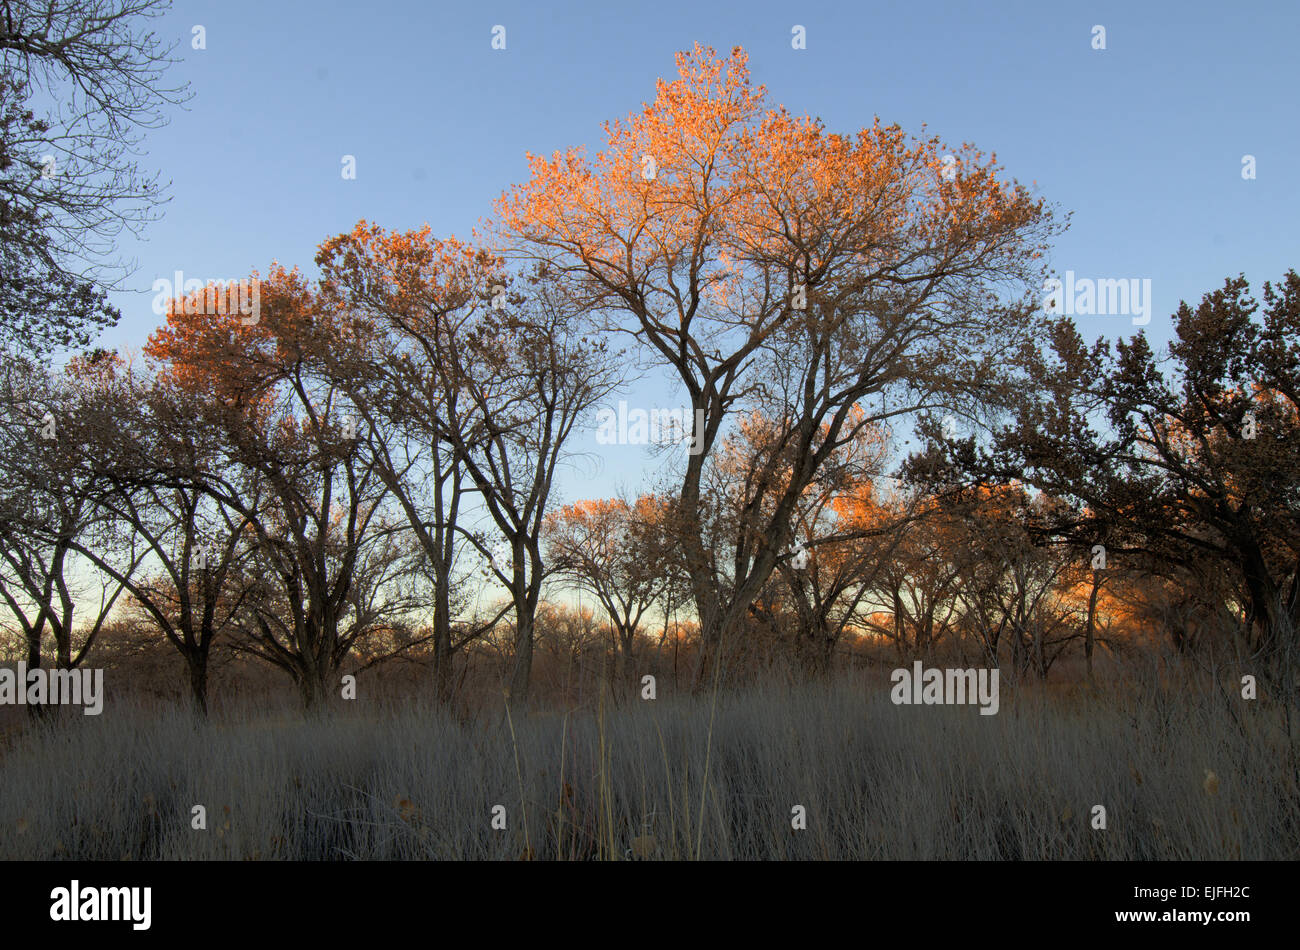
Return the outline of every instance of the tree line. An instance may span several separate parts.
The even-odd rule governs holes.
[[[645,618],[683,613],[697,632],[695,682],[717,682],[735,645],[768,634],[784,640],[810,669],[828,668],[846,637],[871,636],[910,656],[947,644],[1042,677],[1072,643],[1091,661],[1122,615],[1138,626],[1154,603],[1198,605],[1167,627],[1176,648],[1191,648],[1205,619],[1269,670],[1289,670],[1300,608],[1300,384],[1300,278],[1291,270],[1254,300],[1243,277],[1178,310],[1168,352],[1155,353],[1144,336],[1086,345],[1072,319],[1046,314],[1040,300],[1051,238],[1061,230],[1050,207],[981,153],[879,124],[845,136],[774,105],[750,81],[744,52],[694,48],[645,109],[606,126],[605,148],[530,157],[530,180],[507,190],[473,242],[361,223],[319,245],[314,279],[275,264],[259,275],[256,313],[209,306],[216,295],[197,291],[177,299],[136,360],[96,349],[55,368],[15,355],[1,375],[0,594],[32,664],[78,665],[116,607],[127,604],[183,656],[195,705],[206,708],[209,657],[218,637],[292,676],[307,707],[319,704],[364,644],[369,664],[418,649],[430,655],[436,696],[450,698],[455,656],[492,631],[510,631],[509,695],[527,701],[539,611],[556,582],[589,591],[607,615],[621,677],[630,675]],[[599,409],[643,371],[674,382],[698,423],[691,451],[671,450],[640,497],[563,503],[556,485]],[[469,603],[481,579],[504,594],[485,611]]]

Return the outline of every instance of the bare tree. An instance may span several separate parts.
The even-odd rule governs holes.
[[[117,538],[113,517],[97,507],[98,479],[81,464],[86,446],[104,423],[98,364],[110,359],[75,360],[61,373],[20,361],[5,364],[0,409],[5,418],[0,430],[0,483],[0,597],[21,629],[27,645],[27,665],[38,668],[44,664],[43,642],[48,635],[53,641],[52,665],[59,669],[73,669],[84,660],[124,588],[122,579],[97,574],[79,554],[91,547],[109,547]],[[137,568],[143,552],[129,544],[121,553],[123,574],[129,576]],[[89,606],[90,621],[77,623]],[[91,591],[98,586],[98,604]]]
[[[115,544],[103,550],[74,539],[73,547],[102,572],[125,586],[145,616],[180,654],[186,665],[192,702],[200,714],[207,714],[209,660],[216,637],[232,630],[248,591],[233,586],[242,560],[249,555],[249,520],[204,491],[202,474],[220,463],[220,435],[204,424],[198,397],[161,378],[144,378],[128,371],[116,387],[114,404],[89,444],[82,465],[96,475],[95,505],[117,526]],[[140,571],[121,556],[123,551],[142,552],[145,558]]]
[[[611,361],[605,342],[588,336],[586,323],[542,272],[527,278],[528,288],[504,310],[484,309],[477,324],[452,328],[447,335],[439,359],[444,386],[461,388],[465,401],[451,404],[440,436],[459,456],[509,554],[497,558],[484,535],[474,536],[474,543],[490,560],[492,570],[509,592],[514,611],[515,651],[509,683],[510,696],[523,705],[527,699],[531,677],[534,617],[548,570],[542,558],[542,532],[558,469],[567,459],[567,441],[596,405],[618,386],[621,369]]]
[[[353,584],[392,551],[382,542],[393,531],[385,488],[372,455],[358,452],[347,398],[311,358],[313,336],[328,318],[299,274],[276,268],[261,283],[260,321],[246,325],[236,313],[213,317],[197,307],[173,308],[166,325],[152,336],[145,354],[160,363],[168,382],[199,394],[200,424],[220,433],[221,462],[192,473],[202,491],[247,523],[252,551],[244,579],[255,582],[248,599],[245,648],[292,675],[308,708],[316,707],[352,645],[378,626],[374,618],[353,610]],[[334,326],[318,332],[344,335],[344,327]]]
[[[403,418],[422,428],[429,446],[442,445],[456,459],[503,549],[484,531],[443,523],[488,560],[490,573],[508,590],[515,619],[515,652],[509,686],[513,698],[526,701],[532,662],[533,620],[547,571],[541,555],[541,532],[559,466],[567,459],[568,440],[592,407],[616,387],[620,374],[603,341],[594,338],[588,314],[569,300],[550,275],[541,270],[512,280],[502,260],[455,241],[433,242],[425,231],[389,235],[364,225],[326,244],[318,260],[325,273],[325,286],[353,311],[362,328],[376,322],[397,332],[404,368],[423,388],[420,396],[403,407]],[[436,546],[437,535],[417,528],[427,551]],[[422,525],[418,510],[409,511],[413,524]]]
[[[671,516],[671,503],[651,495],[642,495],[631,503],[621,498],[578,502],[551,512],[544,524],[545,555],[554,573],[595,596],[612,624],[618,646],[615,678],[622,683],[632,670],[638,632],[645,614],[665,596],[675,573],[674,553],[664,541],[663,525]]]
[[[433,607],[432,632],[435,693],[442,702],[450,697],[453,657],[502,616],[458,624],[473,567],[466,569],[464,551],[472,546],[461,524],[477,490],[467,482],[462,458],[440,438],[447,417],[455,412],[462,390],[447,386],[438,365],[439,339],[445,328],[457,324],[457,312],[474,308],[489,276],[488,259],[453,241],[431,241],[426,230],[414,236],[390,235],[364,224],[323,244],[317,259],[325,275],[321,285],[321,305],[332,307],[349,330],[347,343],[318,334],[312,349],[313,357],[354,407],[358,432],[357,451],[370,454],[376,472],[407,519],[409,529],[422,548],[432,587]],[[411,271],[419,274],[418,286],[409,286]]]

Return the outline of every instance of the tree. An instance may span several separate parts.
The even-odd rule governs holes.
[[[215,638],[233,630],[248,591],[235,586],[242,560],[249,556],[248,520],[204,491],[202,474],[220,463],[220,434],[204,424],[199,398],[163,377],[143,377],[133,372],[115,373],[113,406],[82,462],[100,485],[93,502],[118,528],[114,544],[102,550],[74,540],[73,547],[103,573],[125,586],[145,617],[180,654],[186,666],[194,709],[206,715],[209,662]],[[121,555],[125,549],[144,559],[141,571]]]
[[[41,215],[33,205],[23,207],[0,197],[0,343],[7,349],[25,349],[37,356],[55,348],[87,343],[99,328],[114,324],[121,314],[108,303],[106,292],[58,267],[49,251],[51,236],[43,232]],[[23,148],[37,145],[48,127],[25,108],[13,80],[0,73],[0,193],[16,190],[15,179],[33,177],[37,173],[24,162]]]
[[[510,251],[542,262],[565,278],[577,300],[610,313],[608,330],[630,334],[681,384],[702,424],[678,485],[686,564],[706,645],[717,647],[741,621],[790,543],[797,500],[829,457],[860,428],[935,406],[976,419],[984,402],[1005,394],[1004,354],[1033,345],[1036,328],[1026,301],[1050,225],[1051,213],[971,146],[950,150],[957,164],[944,163],[945,147],[935,138],[908,141],[899,128],[875,124],[851,137],[826,132],[819,121],[767,106],[764,89],[750,87],[745,53],[737,48],[725,62],[699,46],[678,58],[679,79],[658,84],[656,101],[623,123],[606,124],[607,148],[589,160],[577,149],[548,159],[530,155],[531,178],[498,201],[500,239]],[[704,473],[730,413],[740,409],[760,409],[777,433],[739,508],[745,515],[733,561],[731,590],[717,588],[701,520]],[[869,410],[850,421],[855,404]]]
[[[352,408],[310,357],[316,333],[326,334],[343,346],[348,345],[349,326],[331,321],[331,310],[320,306],[300,274],[275,267],[261,284],[259,321],[248,325],[236,314],[205,314],[199,306],[172,307],[166,325],[153,334],[145,351],[170,383],[201,395],[201,425],[221,432],[221,464],[194,472],[204,493],[245,521],[253,534],[251,557],[258,568],[244,577],[253,581],[243,648],[291,674],[306,706],[315,709],[354,643],[381,627],[378,617],[354,610],[355,586],[363,572],[382,572],[403,555],[383,542],[394,531],[386,510],[387,493],[370,454],[355,452],[356,434],[347,423]]]
[[[96,505],[100,478],[81,463],[107,424],[106,390],[113,373],[113,356],[101,353],[70,361],[63,371],[52,371],[22,359],[5,365],[0,401],[5,423],[0,426],[0,484],[0,597],[22,631],[27,647],[26,663],[33,668],[44,665],[43,642],[47,636],[54,642],[53,667],[73,670],[85,659],[124,587],[122,577],[97,577],[80,555],[89,549],[110,547],[117,539],[115,520]],[[134,573],[143,554],[132,545],[121,553],[123,577]],[[77,624],[89,607],[90,622]],[[98,604],[90,591],[99,584]]]
[[[1055,661],[1079,633],[1074,629],[1075,611],[1067,596],[1071,579],[1079,576],[1090,562],[1084,554],[1049,534],[1058,503],[1043,494],[1031,495],[1018,483],[980,487],[938,499],[933,524],[954,574],[950,597],[955,608],[956,620],[963,632],[974,634],[983,649],[985,661],[1000,667],[1000,647],[1008,646],[1012,667],[1017,675],[1030,671],[1044,679]],[[1086,623],[1094,623],[1102,572],[1088,572],[1091,588]],[[1087,634],[1088,660],[1091,664],[1091,633]]]
[[[403,512],[413,535],[423,550],[433,589],[434,606],[432,628],[435,692],[442,702],[450,698],[452,657],[499,618],[456,628],[467,579],[462,553],[473,544],[462,522],[475,490],[467,481],[463,461],[439,436],[462,396],[461,387],[448,385],[438,363],[446,328],[458,325],[462,313],[474,310],[494,271],[489,257],[455,240],[433,241],[427,228],[412,234],[389,234],[362,221],[352,231],[322,243],[316,259],[322,270],[321,299],[354,329],[348,347],[321,336],[312,348],[313,357],[355,407],[360,435],[358,450],[372,454],[376,471]]]
[[[1276,285],[1265,283],[1262,312],[1244,277],[1229,279],[1194,308],[1182,302],[1174,316],[1175,338],[1162,360],[1141,333],[1113,347],[1104,339],[1086,348],[1070,319],[1056,324],[1050,353],[1029,359],[1029,372],[1039,382],[986,450],[969,443],[947,447],[942,465],[983,479],[1022,473],[1027,483],[1072,504],[1052,528],[1082,546],[1103,545],[1110,564],[1136,557],[1181,573],[1226,571],[1237,580],[1245,608],[1241,624],[1251,650],[1266,657],[1291,649],[1300,615],[1300,339],[1300,278],[1293,269]]]
[[[330,243],[319,257],[327,285],[344,297],[352,313],[399,329],[417,373],[425,373],[442,394],[432,403],[421,401],[413,421],[424,427],[429,444],[442,443],[458,459],[506,550],[498,557],[487,534],[456,528],[488,560],[493,574],[509,591],[515,617],[515,652],[509,685],[511,697],[526,702],[532,661],[533,621],[547,571],[541,555],[541,533],[558,467],[567,459],[567,442],[592,407],[616,387],[618,374],[604,343],[589,334],[585,310],[574,306],[546,270],[510,277],[502,260],[457,242],[431,244],[427,230],[391,236],[361,228]]]
[[[875,484],[887,465],[888,437],[883,429],[855,424],[864,411],[856,406],[850,416],[850,427],[856,434],[828,457],[796,502],[791,557],[780,559],[768,585],[750,609],[784,640],[792,637],[794,650],[811,669],[827,670],[845,631],[857,623],[858,613],[905,534],[909,505],[880,501]],[[711,548],[724,555],[742,548],[746,521],[754,517],[743,508],[750,499],[749,487],[759,478],[789,479],[793,470],[794,447],[787,444],[785,464],[767,472],[781,429],[756,412],[740,420],[733,433],[724,439],[716,463],[707,474]],[[732,562],[724,556],[715,569],[718,583],[725,591],[732,587]],[[768,495],[769,504],[779,492]]]
[[[164,0],[8,0],[0,6],[0,235],[0,322],[8,343],[39,354],[62,347],[87,344],[102,327],[113,325],[121,314],[106,302],[106,290],[120,285],[133,267],[109,256],[122,230],[138,232],[158,214],[164,190],[156,175],[144,170],[137,157],[143,132],[164,123],[163,106],[183,103],[187,90],[166,86],[163,77],[172,53],[146,25],[168,8]],[[34,100],[59,104],[41,118],[29,106]]]
[[[673,553],[663,542],[663,526],[670,517],[671,503],[651,495],[642,495],[630,504],[622,498],[582,501],[557,509],[547,516],[543,530],[546,557],[554,573],[593,595],[605,610],[616,636],[618,648],[615,676],[620,683],[628,677],[635,651],[637,634],[644,615],[666,594],[674,573]]]

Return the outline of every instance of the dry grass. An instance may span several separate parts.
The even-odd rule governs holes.
[[[12,859],[660,859],[1294,859],[1300,856],[1300,791],[1297,787],[1297,744],[1278,709],[1180,678],[1157,685],[1131,681],[1099,691],[1003,690],[1001,713],[983,718],[974,707],[893,706],[884,677],[861,675],[805,686],[771,686],[718,697],[666,698],[616,709],[526,716],[503,710],[462,724],[431,707],[411,705],[374,716],[278,717],[270,725],[249,712],[202,724],[179,712],[113,707],[99,717],[72,716],[54,729],[26,730],[4,756],[0,812],[0,856]],[[191,830],[191,806],[206,806],[207,830]],[[790,828],[795,804],[807,809],[807,830]],[[1091,809],[1105,805],[1108,828],[1091,828]],[[493,805],[506,808],[506,831],[491,828]]]

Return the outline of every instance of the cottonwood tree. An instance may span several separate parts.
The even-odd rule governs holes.
[[[577,299],[611,314],[609,330],[629,334],[682,385],[693,413],[703,414],[698,453],[687,457],[679,488],[687,568],[706,646],[718,646],[741,621],[790,543],[797,500],[821,467],[857,429],[934,406],[978,419],[981,404],[1006,395],[1007,380],[998,368],[1005,355],[1034,345],[1036,325],[1025,300],[1041,274],[1039,257],[1053,228],[1049,210],[972,146],[948,149],[936,138],[908,139],[898,127],[876,124],[853,135],[832,134],[817,120],[768,106],[764,89],[751,87],[742,49],[723,60],[699,47],[678,57],[678,79],[659,82],[654,104],[606,128],[606,147],[592,158],[575,149],[552,157],[529,156],[532,177],[498,201],[498,239],[510,252],[543,262],[563,276]],[[730,413],[759,408],[779,432],[748,490],[730,590],[718,590],[701,524],[703,477]],[[775,477],[781,466],[792,463],[789,478]],[[855,404],[868,410],[850,421]]]
[[[170,6],[161,0],[6,0],[0,7],[0,228],[0,319],[7,344],[40,354],[63,347],[86,345],[102,327],[114,324],[121,314],[107,302],[105,290],[120,286],[133,267],[112,255],[122,231],[138,232],[159,213],[164,189],[156,174],[144,169],[139,158],[143,133],[164,123],[166,107],[184,102],[188,90],[165,82],[172,51],[148,25]]]
[[[794,509],[790,558],[781,558],[763,591],[751,606],[751,612],[791,645],[798,657],[813,669],[826,670],[845,631],[854,624],[880,569],[884,567],[903,536],[907,518],[906,506],[880,503],[875,482],[885,472],[890,444],[884,429],[853,425],[856,436],[831,455],[804,489]],[[756,411],[740,419],[732,433],[724,438],[714,466],[706,473],[706,508],[713,523],[711,549],[722,556],[715,570],[716,583],[724,591],[732,588],[733,558],[741,553],[746,523],[755,519],[746,509],[754,480],[763,477],[781,430]],[[795,446],[785,444],[786,461],[772,474],[773,480],[788,479],[794,466]],[[864,411],[858,406],[850,417],[853,423]],[[775,503],[776,492],[768,494],[767,504]]]
[[[569,441],[574,432],[589,421],[590,411],[620,385],[621,371],[604,340],[589,335],[584,317],[541,271],[525,279],[526,287],[516,305],[502,311],[485,310],[481,324],[468,333],[451,334],[444,355],[445,383],[463,385],[468,402],[449,411],[443,437],[461,457],[494,526],[509,546],[508,564],[492,559],[492,570],[508,589],[514,609],[515,651],[509,685],[510,695],[521,703],[527,700],[531,674],[534,617],[547,571],[542,555],[542,533],[558,470],[569,458]]]
[[[893,642],[900,659],[929,656],[957,626],[958,612],[954,596],[960,577],[959,566],[952,557],[952,540],[937,528],[934,503],[924,499],[900,533],[891,555],[878,571],[867,602],[877,609],[872,613],[888,613],[888,627],[874,616],[869,625],[879,635]]]
[[[985,662],[1000,666],[1000,650],[1007,647],[1012,668],[1017,675],[1029,672],[1044,679],[1057,658],[1078,636],[1086,636],[1085,649],[1091,664],[1091,634],[1077,630],[1077,612],[1069,597],[1070,580],[1086,572],[1089,561],[1080,550],[1059,541],[1050,531],[1059,503],[1043,494],[1030,495],[1021,484],[982,486],[942,498],[935,508],[931,529],[942,539],[943,559],[956,570],[951,595],[961,632],[974,635],[983,648]],[[1102,572],[1094,572],[1086,623],[1094,623]]]
[[[534,618],[546,572],[541,552],[541,533],[558,468],[568,458],[570,435],[588,419],[588,411],[616,387],[620,375],[604,341],[592,335],[586,312],[571,301],[545,270],[511,276],[503,260],[458,243],[431,244],[427,230],[398,235],[362,232],[334,243],[319,258],[327,282],[345,294],[352,307],[364,307],[401,333],[421,372],[442,392],[431,413],[422,409],[414,421],[424,427],[428,441],[441,443],[457,458],[505,551],[498,551],[491,535],[456,524],[455,530],[488,560],[490,571],[508,591],[514,615],[515,645],[508,688],[515,701],[526,702],[531,674]]]
[[[666,596],[676,568],[674,552],[664,542],[663,524],[671,518],[672,503],[652,495],[642,495],[630,503],[622,498],[588,500],[561,507],[547,515],[543,530],[546,557],[555,575],[592,594],[604,609],[617,640],[615,678],[622,683],[633,671],[637,637],[644,616]]]
[[[808,567],[800,570],[787,559],[778,565],[796,620],[802,651],[815,670],[829,670],[835,651],[847,633],[866,628],[866,617],[885,574],[892,565],[906,536],[912,514],[906,506],[875,498],[873,487],[867,484],[854,498],[836,497],[830,504],[835,517],[830,527],[832,544],[816,547],[816,539],[810,535],[802,536],[801,546],[809,551]]]
[[[72,360],[59,372],[22,360],[6,363],[0,378],[0,410],[4,415],[0,439],[0,597],[22,632],[28,667],[76,668],[85,659],[124,588],[122,580],[97,574],[79,553],[91,547],[105,549],[118,539],[113,517],[96,506],[97,477],[80,464],[107,420],[102,398],[109,355],[96,354]],[[143,552],[129,545],[121,554],[124,574],[129,576],[138,565]],[[44,656],[45,639],[52,641],[53,656]]]
[[[497,268],[489,256],[455,240],[432,240],[428,228],[410,234],[390,233],[362,221],[350,232],[323,242],[316,259],[322,270],[321,305],[333,308],[353,329],[348,345],[318,334],[311,355],[355,407],[359,451],[371,453],[377,473],[402,511],[425,556],[434,602],[431,632],[436,696],[445,701],[451,693],[453,656],[495,624],[505,612],[459,624],[457,619],[465,608],[470,570],[465,567],[465,549],[474,549],[462,521],[474,505],[476,489],[468,484],[462,459],[439,435],[462,397],[462,388],[449,385],[439,365],[446,327],[455,326],[478,305]]]
[[[488,557],[491,571],[508,591],[514,614],[514,652],[508,686],[510,697],[521,704],[527,700],[531,676],[535,613],[548,571],[542,556],[542,530],[559,468],[568,460],[568,439],[589,420],[590,410],[618,386],[619,374],[603,341],[587,335],[581,317],[541,273],[525,279],[528,288],[501,312],[486,307],[474,325],[456,327],[448,334],[441,361],[444,385],[461,387],[463,400],[451,405],[440,436],[459,455],[498,536],[505,540],[504,558],[483,534],[474,537],[474,544]]]
[[[238,314],[206,315],[198,306],[172,307],[165,325],[151,336],[145,352],[170,382],[201,395],[202,424],[221,432],[221,463],[195,473],[203,491],[246,523],[253,536],[244,583],[252,583],[243,648],[291,674],[306,707],[317,707],[354,642],[379,627],[374,618],[352,611],[354,588],[362,570],[377,571],[396,554],[381,541],[394,530],[386,511],[387,490],[375,471],[373,456],[355,451],[356,436],[347,423],[351,409],[336,386],[318,372],[310,357],[312,337],[331,312],[318,306],[302,275],[275,266],[261,283],[259,321],[246,324]],[[348,345],[350,327],[339,323],[329,328],[341,347]]]
[[[113,406],[82,464],[95,475],[99,487],[93,502],[117,527],[117,543],[102,550],[75,539],[72,546],[103,573],[121,583],[137,604],[144,619],[153,624],[184,660],[192,702],[199,713],[207,714],[209,661],[216,637],[232,632],[248,591],[234,585],[240,562],[249,555],[250,522],[203,489],[205,473],[216,468],[221,461],[220,433],[203,424],[204,415],[199,396],[180,387],[171,378],[119,372]],[[135,571],[123,552],[140,552],[145,560]]]

